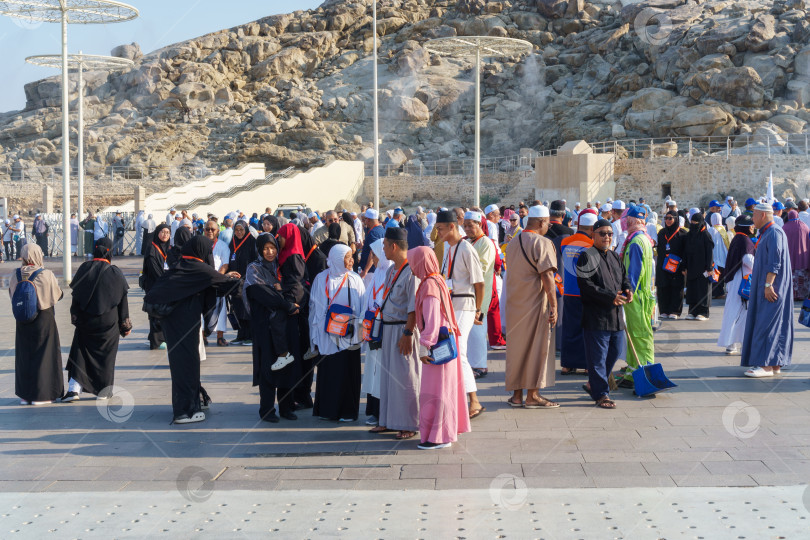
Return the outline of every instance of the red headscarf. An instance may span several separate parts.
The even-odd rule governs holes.
[[[448,320],[448,328],[456,336],[460,334],[456,321],[450,295],[445,282],[441,275],[439,265],[433,250],[427,247],[416,247],[408,251],[408,262],[412,272],[420,281],[415,300],[415,308],[417,316],[417,324],[421,330],[425,329],[422,308],[424,299],[430,296],[437,298],[443,306],[444,318]]]
[[[299,230],[297,226],[291,223],[287,223],[278,230],[278,238],[284,238],[285,242],[284,247],[280,250],[278,258],[279,260],[279,267],[283,266],[286,260],[291,256],[297,254],[304,258],[304,253]]]

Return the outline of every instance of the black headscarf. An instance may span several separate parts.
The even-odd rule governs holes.
[[[278,218],[272,215],[265,215],[262,221],[268,221],[272,224],[272,229],[271,234],[276,235],[280,227],[280,224]]]
[[[735,234],[729,245],[724,274],[724,282],[729,283],[733,280],[736,273],[742,266],[742,260],[745,255],[755,253],[755,246],[749,235],[753,226],[751,219],[747,216],[741,216],[735,225]]]
[[[673,216],[672,225],[667,225],[665,220],[664,222],[664,226],[662,230],[666,231],[666,236],[671,236],[674,232],[680,228],[679,221],[679,216],[678,212],[673,210],[669,210],[664,216]]]
[[[179,262],[182,254],[182,250],[184,246],[193,236],[190,230],[184,226],[179,226],[174,235],[174,244],[167,257],[167,263],[170,269],[175,267]]]
[[[258,258],[248,266],[244,279],[242,290],[242,298],[246,309],[249,314],[250,308],[246,292],[248,287],[255,285],[266,285],[271,286],[279,282],[278,275],[278,257],[271,262],[269,262],[261,255],[266,244],[271,243],[276,247],[278,253],[278,245],[273,235],[269,233],[263,233],[257,237],[256,242],[258,254]]]
[[[302,246],[304,254],[306,270],[305,281],[304,285],[308,288],[318,274],[327,268],[327,259],[323,252],[317,248],[311,235],[302,227],[298,226],[301,238]]]
[[[170,230],[170,226],[164,223],[160,223],[162,224],[157,225],[153,233],[152,239],[152,243],[158,246],[165,256],[167,255],[171,248],[170,241],[162,242],[159,239],[159,233],[164,229]],[[163,259],[161,256],[161,266]]]
[[[331,248],[340,243],[341,228],[339,223],[333,223],[328,226],[328,238],[322,242],[319,246],[319,250],[323,252],[327,258],[331,249]]]
[[[258,255],[256,247],[256,240],[250,233],[247,223],[243,220],[239,220],[234,225],[234,229],[240,225],[244,228],[245,234],[244,238],[238,239],[234,231],[229,247],[231,252],[231,259],[229,263],[229,271],[235,271],[244,276],[247,270],[248,265],[256,260]]]
[[[96,241],[94,248],[94,260],[85,262],[78,269],[70,285],[73,292],[74,304],[82,311],[91,316],[99,316],[118,306],[126,295],[129,288],[125,279],[119,268],[110,264],[113,242],[109,238],[103,237]]]
[[[239,280],[228,277],[216,271],[208,261],[212,259],[213,242],[206,237],[197,235],[188,240],[183,246],[180,260],[176,266],[163,274],[145,296],[146,302],[154,304],[174,303],[194,295],[214,285],[224,283],[232,283],[238,286]]]
[[[353,228],[354,228],[354,218],[352,217],[350,212],[343,212],[341,219]]]
[[[698,212],[698,213],[693,214],[689,221],[689,235],[690,239],[698,235],[701,231],[705,231],[705,219],[702,213]]]

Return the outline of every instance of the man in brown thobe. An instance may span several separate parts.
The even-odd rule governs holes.
[[[527,224],[523,232],[513,239],[507,247],[508,268],[506,282],[508,344],[506,358],[506,389],[514,394],[507,402],[514,407],[537,408],[556,408],[560,405],[538,395],[538,389],[554,385],[554,369],[553,328],[557,321],[557,312],[554,277],[557,264],[556,250],[552,242],[544,236],[549,226],[549,209],[544,206],[534,206],[529,209]],[[526,401],[523,401],[523,390],[527,390]]]

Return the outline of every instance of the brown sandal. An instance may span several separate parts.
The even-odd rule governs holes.
[[[384,426],[377,426],[369,430],[369,433],[374,433],[376,434],[390,432],[395,431],[389,429]]]
[[[527,400],[524,404],[524,408],[529,409],[544,409],[559,408],[560,404],[556,403],[544,398],[540,398],[543,400],[539,402],[535,402],[529,403]]]
[[[597,407],[605,409],[615,409],[617,404],[613,401],[607,396],[602,396],[596,403]]]
[[[412,431],[401,431],[394,437],[398,440],[404,440],[412,438],[416,435],[416,433]]]

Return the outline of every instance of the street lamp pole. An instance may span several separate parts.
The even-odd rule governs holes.
[[[63,279],[65,283],[70,283],[72,276],[72,264],[69,241],[70,237],[70,186],[69,119],[68,50],[67,32],[68,22],[68,11],[63,9],[61,13],[62,60],[62,150],[63,184],[62,227],[63,241]]]
[[[374,154],[374,167],[373,171],[374,181],[374,206],[380,212],[379,191],[379,126],[378,109],[379,105],[378,100],[379,96],[378,85],[378,74],[377,57],[378,53],[377,38],[377,0],[373,0],[373,88],[374,92],[373,99],[373,106],[374,110],[373,114],[374,146],[373,144]]]
[[[85,174],[84,161],[84,89],[83,72],[84,66],[83,62],[79,62],[78,67],[78,127],[77,150],[77,161],[78,169],[77,182],[78,186],[77,215],[79,220],[83,219],[84,209],[83,198],[84,200],[84,176]],[[82,51],[79,51],[79,57],[82,57]]]
[[[480,48],[476,48],[475,85],[475,142],[474,171],[474,205],[480,207],[480,114],[481,116],[480,105],[481,96],[480,87],[480,77],[481,57]]]

